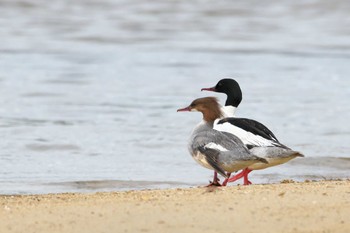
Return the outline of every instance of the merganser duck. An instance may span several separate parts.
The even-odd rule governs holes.
[[[222,117],[222,113],[216,98],[212,97],[205,97],[194,100],[188,107],[176,110],[179,112],[182,111],[199,111],[203,114],[203,119],[194,129],[191,135],[188,145],[188,149],[194,160],[204,167],[215,171],[213,182],[209,185],[216,185],[220,186],[217,174],[218,173],[227,179],[221,184],[225,187],[230,177],[231,173],[245,168],[258,162],[267,163],[265,159],[259,157],[251,153],[238,137],[232,134],[225,132],[221,132],[213,129],[214,121]]]
[[[233,117],[236,109],[242,100],[242,92],[239,85],[235,80],[226,78],[219,81],[214,88],[202,88],[202,90],[224,93],[228,96],[224,107],[222,107],[222,111],[224,111],[227,118],[217,121],[213,128],[219,131],[231,133],[238,137],[253,154],[266,159],[269,163],[256,163],[248,167],[238,174],[228,180],[228,182],[233,182],[243,177],[245,186],[252,183],[248,179],[248,174],[253,170],[259,170],[285,163],[296,157],[305,157],[301,153],[292,150],[279,142],[276,136],[266,126],[259,122],[251,119]]]
[[[224,93],[227,95],[227,100],[226,98],[225,106],[222,107],[221,110],[224,114],[224,117],[233,117],[237,108],[241,102],[242,100],[242,93],[241,89],[239,85],[235,80],[226,78],[219,81],[216,85],[216,86],[208,88],[202,88],[201,91],[210,91]]]

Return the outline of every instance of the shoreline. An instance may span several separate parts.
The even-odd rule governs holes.
[[[136,178],[132,180],[126,179],[121,179],[91,178],[80,178],[65,180],[50,180],[50,176],[47,180],[13,181],[4,179],[1,183],[0,195],[45,194],[49,189],[51,193],[71,193],[75,192],[80,193],[109,192],[133,190],[156,189],[170,189],[178,187],[185,188],[204,185],[208,185],[208,180],[212,180],[212,173],[204,172],[195,178],[189,179],[184,179],[184,174],[179,177],[167,180],[151,179],[146,177],[140,179]],[[332,157],[307,157],[305,158],[291,161],[281,166],[275,166],[273,169],[267,170],[254,171],[254,176],[251,177],[253,184],[277,184],[286,179],[291,179],[297,182],[302,182],[306,180],[318,181],[344,179],[349,179],[350,158]],[[242,180],[229,185],[243,184]]]
[[[246,186],[235,186],[215,188],[208,188],[202,187],[110,192],[86,193],[73,193],[26,195],[0,195],[0,220],[4,224],[0,224],[0,232],[144,232],[305,232],[350,232],[350,179],[345,180],[292,182],[285,181],[279,184],[262,184]]]

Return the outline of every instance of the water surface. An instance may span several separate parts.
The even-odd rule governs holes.
[[[253,183],[278,182],[284,179],[304,180],[311,179],[349,178],[350,106],[348,102],[350,98],[350,1],[262,1],[163,1],[81,0],[70,2],[61,0],[45,1],[23,0],[0,1],[0,136],[0,192],[8,194],[78,191],[95,191],[194,186],[203,185],[211,178],[212,172],[197,165],[187,152],[186,143],[192,128],[202,117],[196,113],[177,113],[176,109],[187,106],[194,98],[213,95],[224,101],[224,95],[199,91],[203,87],[213,86],[222,77],[234,77],[241,85],[244,97],[236,115],[260,120],[275,133],[281,142],[307,155],[306,159],[297,159],[287,164],[251,174]]]

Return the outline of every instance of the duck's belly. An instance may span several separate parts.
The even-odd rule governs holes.
[[[219,166],[223,168],[224,171],[231,173],[236,172],[243,169],[248,167],[252,165],[256,161],[240,161],[232,162],[232,161],[229,163],[220,163]],[[194,160],[202,166],[208,169],[214,170],[210,164],[207,161],[204,155],[198,151],[198,152],[192,154]]]
[[[296,156],[289,156],[291,157],[281,158],[265,158],[268,162],[268,164],[263,163],[259,162],[253,164],[248,167],[248,169],[253,170],[259,170],[274,166],[282,164],[287,162],[295,157]]]
[[[236,172],[240,170],[244,169],[253,164],[256,161],[238,161],[233,163],[227,164],[223,164],[222,167],[224,170],[230,173]]]

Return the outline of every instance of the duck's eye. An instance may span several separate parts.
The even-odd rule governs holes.
[[[194,108],[195,106],[196,105],[192,103],[190,106],[190,107]]]

